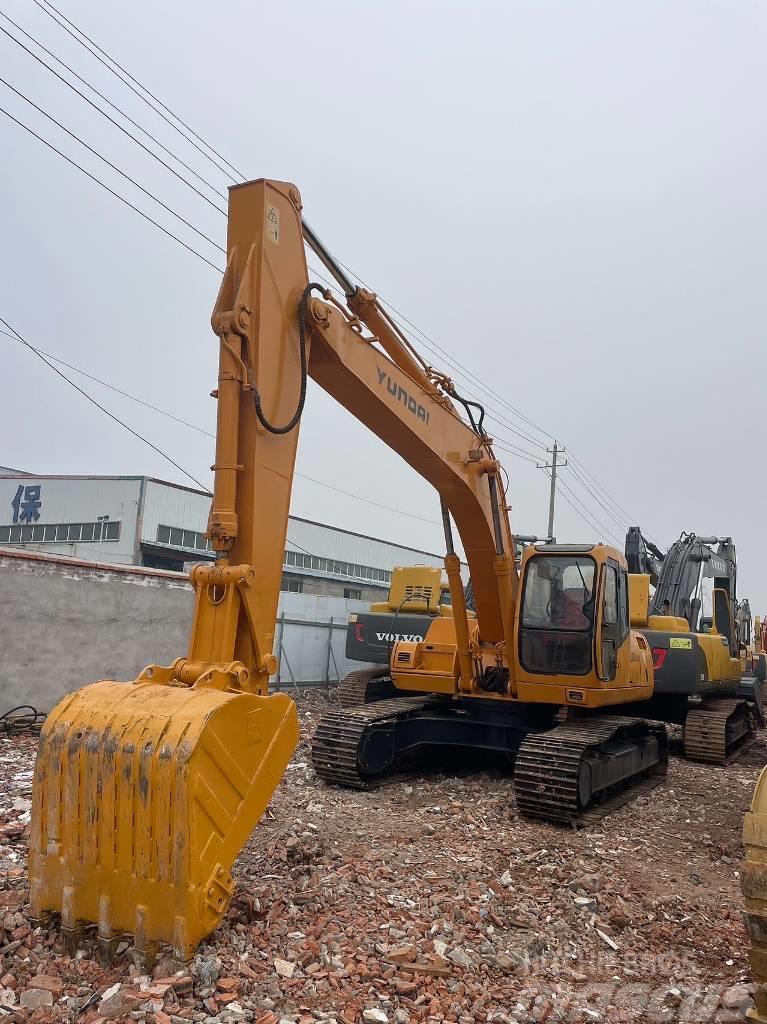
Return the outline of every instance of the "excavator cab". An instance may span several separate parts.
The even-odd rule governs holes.
[[[596,564],[589,554],[572,553],[540,554],[526,561],[523,574],[524,581],[520,625],[520,659],[523,666],[531,672],[550,674],[584,674],[591,670],[593,661]]]
[[[518,615],[518,691],[520,699],[541,700],[592,707],[615,702],[616,690],[619,702],[646,698],[652,692],[652,674],[649,652],[642,638],[631,630],[629,621],[628,578],[625,559],[615,550],[604,545],[583,545],[548,544],[527,548],[521,568],[521,597]]]

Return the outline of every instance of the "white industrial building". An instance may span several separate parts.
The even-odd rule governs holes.
[[[0,468],[0,547],[20,548],[93,562],[181,571],[190,563],[213,557],[205,536],[211,496],[206,492],[143,476],[41,476]],[[391,572],[396,565],[418,564],[443,565],[443,557],[293,516],[289,520],[282,589],[289,592],[331,596],[366,601],[379,599],[388,588]]]

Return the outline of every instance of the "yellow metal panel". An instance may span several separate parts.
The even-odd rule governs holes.
[[[682,617],[666,615],[650,615],[647,624],[649,629],[667,632],[690,632],[690,627],[688,621]]]
[[[630,624],[634,627],[646,626],[648,621],[650,576],[646,574],[628,574]]]
[[[745,859],[741,872],[741,885],[744,897],[747,929],[751,944],[749,959],[754,977],[757,984],[755,994],[756,1009],[750,1013],[753,1020],[767,1022],[767,767],[761,773],[754,792],[750,810],[745,816],[743,836]]]

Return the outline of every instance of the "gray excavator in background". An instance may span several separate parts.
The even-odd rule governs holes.
[[[653,698],[635,712],[682,726],[684,753],[690,759],[719,764],[730,761],[753,743],[757,727],[764,723],[760,680],[743,674],[743,658],[751,633],[751,612],[747,601],[738,602],[736,593],[737,567],[735,546],[731,537],[700,536],[686,532],[665,552],[643,536],[640,527],[630,527],[624,548],[630,575],[630,609],[632,625],[643,632],[652,650],[655,682]],[[702,580],[712,579],[712,615],[702,616]]]

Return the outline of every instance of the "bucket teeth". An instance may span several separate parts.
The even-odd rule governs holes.
[[[82,923],[74,926],[61,926],[61,934],[66,954],[73,959],[78,950],[83,945],[84,933],[84,929]]]
[[[228,909],[234,887],[229,868],[264,811],[298,741],[296,708],[285,694],[266,697],[207,688],[141,683],[101,682],[70,695],[51,712],[42,730],[34,776],[29,868],[31,916],[42,919],[50,911],[61,913],[62,935],[70,949],[82,942],[82,922],[97,925],[99,954],[111,957],[121,936],[132,933],[137,954],[150,961],[159,942],[171,946],[175,959],[189,961],[200,941],[214,930]]]
[[[121,940],[120,936],[105,937],[100,935],[97,937],[98,959],[102,966],[109,967],[114,963],[116,952]]]

